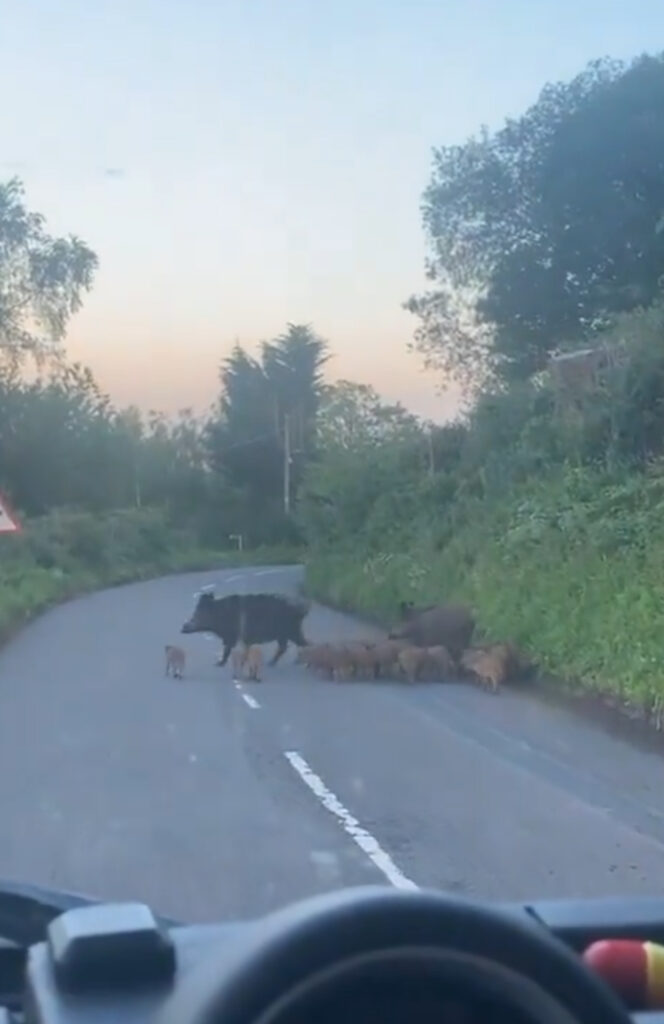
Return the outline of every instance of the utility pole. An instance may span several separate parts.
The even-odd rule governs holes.
[[[284,466],[283,470],[284,506],[284,511],[287,516],[290,515],[290,498],[291,484],[290,480],[291,472],[291,447],[290,424],[290,415],[286,413],[284,419]]]
[[[141,478],[139,460],[138,446],[136,445],[134,449],[133,458],[134,480],[134,488],[135,504],[137,508],[141,508],[142,504],[141,485]]]

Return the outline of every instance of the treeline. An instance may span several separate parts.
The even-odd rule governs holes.
[[[322,390],[318,373],[325,346],[309,328],[291,326],[281,337],[263,345],[261,359],[255,360],[238,347],[220,367],[220,399],[207,415],[195,416],[189,409],[172,418],[155,412],[144,415],[136,408],[117,409],[102,391],[87,368],[58,359],[36,380],[27,380],[19,367],[7,364],[0,368],[0,485],[22,515],[33,518],[64,507],[94,513],[118,509],[159,508],[174,525],[190,528],[201,542],[222,549],[233,545],[240,534],[247,545],[295,543],[300,537],[290,506],[295,500],[304,466],[315,445],[315,420]]]
[[[201,426],[191,414],[183,413],[173,421],[155,413],[144,418],[137,409],[117,410],[100,390],[88,368],[62,362],[51,368],[44,377],[28,383],[17,370],[5,367],[0,373],[0,440],[2,484],[25,516],[40,516],[54,508],[68,506],[91,511],[167,504],[176,515],[184,512],[201,498],[202,470]]]
[[[391,617],[399,600],[468,599],[476,609],[484,632],[495,639],[513,639],[555,675],[650,712],[662,702],[660,635],[664,600],[664,219],[664,56],[641,57],[628,66],[611,60],[595,61],[570,83],[547,84],[532,108],[494,133],[484,131],[463,145],[438,149],[423,204],[431,291],[406,303],[419,320],[414,343],[429,363],[460,381],[468,391],[470,412],[458,423],[435,430],[431,438],[433,472],[428,473],[421,436],[413,439],[414,424],[390,421],[385,434],[326,452],[309,473],[302,505],[312,546],[307,575],[312,591],[346,605]]]
[[[99,259],[86,243],[75,237],[59,238],[49,235],[44,218],[27,207],[21,182],[14,179],[0,187],[0,485],[21,515],[30,520],[64,508],[94,514],[117,509],[159,509],[170,523],[191,529],[200,542],[220,548],[228,546],[230,534],[243,533],[250,544],[292,540],[294,532],[280,496],[284,444],[292,444],[290,494],[296,494],[302,467],[312,442],[325,346],[308,327],[289,327],[283,335],[263,345],[258,361],[237,348],[220,368],[220,400],[207,416],[197,417],[187,411],[174,418],[115,408],[86,367],[67,362],[64,340],[69,319],[81,307],[86,292],[92,287]]]
[[[87,367],[67,362],[64,340],[69,319],[81,307],[85,293],[92,287],[99,259],[86,243],[75,237],[59,238],[49,235],[44,218],[27,207],[21,183],[15,179],[0,186],[0,486],[21,514],[31,520],[58,509],[98,514],[118,509],[158,509],[170,524],[189,529],[199,542],[222,550],[240,533],[248,545],[294,542],[300,536],[291,510],[305,466],[315,447],[315,422],[322,393],[321,371],[327,357],[326,344],[307,326],[289,325],[283,334],[261,345],[257,358],[238,347],[220,364],[219,399],[204,417],[185,411],[175,418],[114,407]]]

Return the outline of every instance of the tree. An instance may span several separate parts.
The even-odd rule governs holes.
[[[284,430],[287,418],[292,451],[295,460],[296,476],[303,461],[310,457],[315,447],[315,423],[323,391],[322,370],[329,357],[326,342],[314,333],[310,325],[300,325],[288,324],[287,330],[271,342],[262,343],[262,366],[270,393],[274,396],[275,415],[280,431]]]
[[[287,419],[295,470],[295,487],[301,463],[312,453],[315,441],[315,420],[322,390],[321,370],[327,358],[326,343],[307,326],[290,324],[285,333],[260,346],[260,360],[252,357],[238,344],[222,365],[220,376],[222,387],[215,416],[210,425],[210,449],[212,462],[216,469],[227,473],[230,478],[256,495],[280,495],[283,484],[284,437]]]
[[[278,430],[276,412],[261,363],[248,354],[237,344],[231,354],[223,363],[220,371],[221,391],[215,412],[208,426],[208,443],[211,465],[216,472],[233,480],[236,485],[252,494],[258,494],[261,488],[271,494],[278,488],[280,480]]]
[[[82,306],[82,292],[90,290],[98,263],[96,255],[78,237],[56,238],[46,233],[44,218],[39,214],[27,210],[23,198],[23,187],[16,178],[0,186],[0,358],[15,366],[20,365],[29,354],[39,361],[57,352],[70,318]]]
[[[436,287],[405,305],[420,318],[414,344],[428,359],[467,384],[494,376],[503,380],[526,379],[544,367],[551,349],[570,346],[607,323],[612,315],[650,303],[658,293],[664,262],[664,57],[641,57],[628,66],[608,59],[593,62],[569,84],[546,85],[534,107],[493,135],[485,130],[462,146],[442,148],[435,153],[433,177],[424,195],[424,223],[429,245],[428,275]]]
[[[416,494],[416,484],[425,477],[427,470],[427,447],[420,422],[400,405],[384,403],[372,387],[343,380],[327,388],[317,421],[317,457],[307,466],[300,494],[299,517],[308,538],[313,543],[346,543],[365,529],[372,511],[380,501],[389,514]],[[375,535],[385,541],[384,514],[375,525]]]
[[[322,452],[329,453],[334,450],[357,451],[373,450],[378,446],[396,444],[421,436],[421,428],[416,417],[408,412],[402,405],[385,403],[372,386],[341,379],[326,389],[317,422],[317,433],[319,446]]]
[[[41,515],[59,506],[96,511],[143,506],[162,509],[178,524],[200,527],[214,544],[225,538],[219,508],[228,509],[232,503],[228,488],[223,494],[207,468],[202,425],[187,410],[171,420],[156,413],[144,418],[137,409],[116,410],[86,367],[58,360],[43,377],[28,383],[15,368],[0,367],[0,489],[6,489],[18,507],[29,515]]]
[[[231,486],[240,490],[245,496],[244,509],[235,529],[256,537],[276,539],[293,531],[284,514],[284,469],[286,433],[291,453],[291,494],[296,495],[307,461],[311,458],[315,444],[315,421],[322,391],[322,369],[327,358],[327,344],[307,325],[289,325],[283,334],[261,345],[259,359],[251,356],[238,344],[221,366],[221,393],[207,431],[209,459],[213,470]]]
[[[28,384],[19,377],[17,371],[5,370],[0,385],[0,472],[3,482],[17,503],[28,513],[39,514],[56,505],[84,505],[95,508],[113,502],[108,500],[115,483],[109,466],[107,445],[111,423],[111,412],[107,398],[101,394],[89,370],[79,365],[58,364],[47,377]]]

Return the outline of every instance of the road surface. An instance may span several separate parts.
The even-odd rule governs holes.
[[[65,887],[109,899],[142,899],[163,913],[189,922],[256,915],[297,897],[344,885],[383,882],[403,887],[432,886],[475,897],[506,899],[660,893],[664,890],[664,762],[564,712],[510,692],[494,698],[469,685],[335,684],[312,678],[287,654],[262,684],[237,685],[214,662],[218,647],[203,635],[177,638],[199,586],[214,581],[223,590],[294,590],[300,570],[285,568],[190,574],[100,592],[52,610],[0,652],[0,877]],[[316,606],[306,624],[314,640],[372,634],[361,623]],[[189,654],[188,678],[181,682],[163,678],[163,644],[183,640]]]

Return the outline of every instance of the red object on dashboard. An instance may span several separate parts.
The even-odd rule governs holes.
[[[592,969],[625,1001],[631,1010],[647,1010],[664,1009],[664,947],[650,942],[619,940],[604,940],[593,943],[583,952],[583,960]]]

